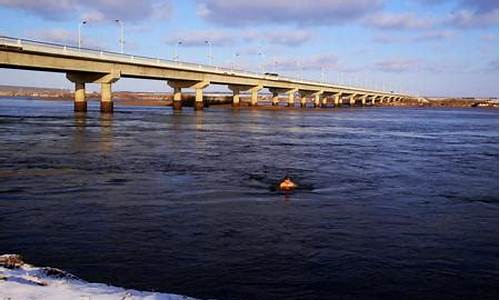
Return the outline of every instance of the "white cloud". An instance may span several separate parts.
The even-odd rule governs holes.
[[[31,39],[47,42],[50,42],[73,47],[77,46],[78,40],[76,32],[60,28],[50,28],[52,29],[37,30],[25,33]],[[106,45],[94,39],[90,38],[83,34],[82,37],[82,47],[86,48],[97,49],[107,49]]]
[[[498,9],[485,12],[482,12],[465,9],[463,9],[453,13],[443,21],[444,24],[453,27],[462,29],[473,28],[481,28],[493,26],[498,26]]]
[[[132,0],[88,0],[84,1],[68,0],[0,0],[0,6],[22,10],[48,20],[65,20],[82,16],[97,21],[107,20],[112,21],[116,19],[133,22],[140,21],[157,16],[165,17],[171,12],[170,0],[144,0],[140,1]]]
[[[309,57],[301,58],[285,58],[281,57],[268,60],[264,65],[267,69],[276,69],[285,71],[296,70],[313,70],[328,69],[341,68],[340,62],[337,56],[332,54],[323,54]]]
[[[309,24],[337,24],[351,21],[381,7],[383,0],[317,0],[313,1],[303,0],[254,0],[250,1],[246,0],[199,0],[198,15],[207,20],[216,23],[226,25],[259,25],[263,23],[280,23]]]
[[[376,69],[386,72],[397,72],[397,73],[409,71],[414,71],[418,69],[422,66],[423,62],[418,59],[408,59],[392,58],[394,59],[389,59],[376,62],[375,65]]]
[[[364,22],[366,25],[380,29],[402,30],[411,29],[426,29],[430,28],[434,25],[435,21],[427,17],[417,16],[413,14],[407,13],[381,13],[372,15],[366,18]]]
[[[230,46],[244,41],[246,43],[267,43],[272,45],[291,46],[295,46],[303,44],[309,41],[313,36],[312,32],[304,30],[279,30],[260,32],[250,30],[244,31],[228,31],[216,30],[201,31],[198,30],[194,31],[183,31],[167,38],[166,42],[170,44],[175,44],[176,42],[181,41],[183,46],[193,47],[197,47],[205,45],[207,41],[211,42],[213,46]]]

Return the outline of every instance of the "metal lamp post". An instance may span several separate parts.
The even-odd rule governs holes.
[[[259,56],[261,57],[260,70],[261,73],[264,73],[264,56],[263,52],[259,52],[258,55]]]
[[[81,29],[82,25],[87,24],[87,22],[88,21],[85,20],[81,21],[78,25],[78,47],[80,50],[82,42],[81,39]]]
[[[234,69],[238,68],[237,67],[237,59],[240,55],[239,53],[235,53],[234,58],[233,70]]]
[[[210,41],[206,40],[205,42],[208,46],[208,65],[212,65],[213,64],[212,47],[212,43]]]
[[[175,61],[179,61],[178,48],[179,45],[182,45],[182,41],[177,41],[174,48],[174,59]]]
[[[117,19],[114,21],[120,25],[120,53],[124,53],[124,25],[122,21],[118,19]]]

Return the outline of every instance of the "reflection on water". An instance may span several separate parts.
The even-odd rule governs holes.
[[[110,154],[113,150],[113,127],[112,129],[113,123],[113,114],[101,114],[99,119],[100,125],[99,152],[103,154]]]
[[[210,109],[204,112],[183,111],[173,112],[166,108],[118,107],[115,114],[101,114],[92,102],[88,114],[74,114],[69,103],[1,100],[0,107],[0,253],[21,253],[34,264],[56,266],[74,273],[85,279],[133,288],[172,292],[203,298],[234,299],[369,299],[381,298],[497,299],[498,291],[498,112],[489,110],[433,110],[385,108],[325,110],[311,112]],[[272,188],[286,174],[291,174],[301,187],[290,194]]]

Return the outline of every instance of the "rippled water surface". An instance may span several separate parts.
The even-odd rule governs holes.
[[[233,110],[215,107],[197,114],[188,108],[176,114],[168,108],[118,107],[112,116],[99,115],[96,103],[92,103],[86,116],[72,113],[72,103],[1,99],[0,104],[0,253],[20,253],[33,264],[59,267],[90,281],[104,282],[124,287],[177,293],[205,299],[418,299],[497,299],[498,293],[498,112],[494,110],[468,109],[411,109],[381,108],[293,111]],[[288,195],[273,190],[273,184],[288,173],[294,176],[302,188]]]

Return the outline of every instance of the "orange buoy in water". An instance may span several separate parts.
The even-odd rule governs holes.
[[[282,190],[289,191],[294,189],[297,188],[297,184],[294,183],[290,177],[286,176],[279,184],[279,189]]]

